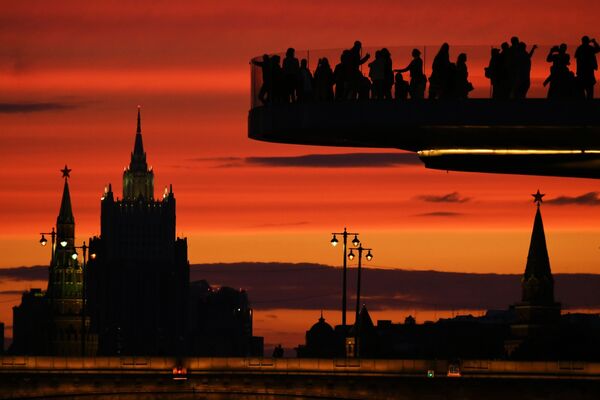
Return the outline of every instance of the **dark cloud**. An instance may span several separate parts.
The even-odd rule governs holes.
[[[482,274],[371,268],[363,268],[362,296],[369,308],[374,310],[397,309],[436,309],[440,310],[463,309],[503,309],[520,300],[520,275]],[[206,280],[215,287],[227,286],[246,289],[253,306],[256,310],[288,309],[299,309],[318,310],[339,308],[341,268],[311,263],[242,263],[197,264],[190,267],[190,277],[192,281]],[[588,274],[554,274],[556,297],[570,308],[600,308],[600,275]],[[23,280],[47,280],[47,266],[0,269],[0,279]],[[349,268],[348,282],[349,304],[353,304],[356,285],[356,268]],[[22,291],[8,290],[1,294],[18,296]],[[271,313],[262,317],[272,319],[277,316]]]
[[[33,281],[38,280],[48,280],[48,266],[34,266],[32,267],[22,267],[4,268],[0,268],[0,280],[5,279],[10,280],[25,281],[29,280]]]
[[[73,109],[79,107],[79,105],[67,103],[51,102],[34,102],[30,103],[0,103],[0,113],[30,113],[50,111],[57,111],[68,110]]]
[[[0,291],[0,295],[19,295],[19,296],[25,291],[23,290],[3,290],[5,291]]]
[[[418,214],[415,216],[424,217],[457,217],[465,215],[466,214],[456,212],[438,211],[434,211],[436,212],[431,212]]]
[[[417,199],[427,202],[442,203],[463,203],[467,202],[472,199],[468,197],[461,197],[458,192],[453,192],[443,195],[425,195],[417,196]]]
[[[589,192],[582,195],[573,197],[567,196],[561,196],[545,201],[545,203],[553,205],[577,205],[600,206],[600,201],[599,192]]]
[[[261,228],[280,227],[286,227],[301,226],[309,224],[309,222],[307,221],[298,221],[296,222],[290,222],[272,223],[268,223],[249,226],[249,228]]]
[[[288,167],[311,168],[337,168],[360,167],[369,167],[374,168],[391,167],[405,165],[419,165],[422,163],[414,153],[399,153],[355,153],[333,154],[311,154],[296,156],[279,156],[238,158],[234,157],[212,158],[199,158],[193,159],[190,161],[205,162],[210,161],[219,163],[218,167],[262,166],[267,167]]]
[[[503,309],[520,300],[520,275],[453,273],[430,271],[416,271],[393,269],[363,268],[362,294],[368,307],[375,310],[394,309]],[[190,273],[192,280],[206,279],[210,284],[247,289],[253,308],[264,310],[283,308],[300,309],[338,309],[340,296],[340,269],[325,265],[305,263],[233,263],[229,264],[208,264],[192,265]],[[600,275],[580,274],[555,274],[556,297],[571,308],[589,308],[600,307],[600,293],[596,290],[600,282]],[[356,268],[349,268],[349,302],[353,305],[356,283]]]

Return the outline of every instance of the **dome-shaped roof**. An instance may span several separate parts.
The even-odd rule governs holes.
[[[314,335],[318,336],[323,334],[328,335],[329,335],[335,332],[334,331],[331,325],[327,323],[323,317],[322,313],[321,312],[321,316],[318,321],[318,322],[313,325],[308,332],[310,335]]]

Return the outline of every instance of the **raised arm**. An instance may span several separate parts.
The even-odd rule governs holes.
[[[533,45],[533,46],[529,53],[528,54],[529,58],[533,58],[532,57],[535,51],[538,47],[537,45]]]
[[[360,58],[359,65],[365,64],[364,63],[370,58],[370,54],[368,52],[361,60]]]

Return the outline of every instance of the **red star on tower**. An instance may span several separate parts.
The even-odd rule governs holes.
[[[534,197],[534,203],[536,203],[538,207],[540,206],[543,201],[543,199],[542,198],[546,195],[540,193],[539,189],[538,188],[537,193],[531,195]]]

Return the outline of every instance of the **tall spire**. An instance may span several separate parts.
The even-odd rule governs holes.
[[[522,287],[523,291],[522,296],[523,301],[539,303],[554,303],[553,286],[553,282],[543,224],[540,208],[543,195],[538,191],[534,197],[537,208],[535,216],[525,271],[523,278]]]
[[[57,220],[57,224],[74,224],[74,218],[72,210],[68,180],[70,177],[71,168],[70,170],[65,164],[65,168],[61,170],[63,179],[65,180],[64,183],[63,194],[59,214]]]
[[[137,133],[141,133],[141,107],[142,106],[138,105],[137,123]]]
[[[145,153],[144,153],[142,137],[141,132],[141,106],[138,105],[137,124],[137,128],[134,147],[134,151],[132,155],[132,162],[133,164],[134,158],[145,161]]]
[[[133,152],[131,154],[131,158],[129,166],[124,172],[123,179],[123,198],[127,200],[134,200],[143,199],[148,200],[153,199],[153,172],[148,167],[144,150],[141,131],[141,107],[138,105],[137,116],[137,128]]]

